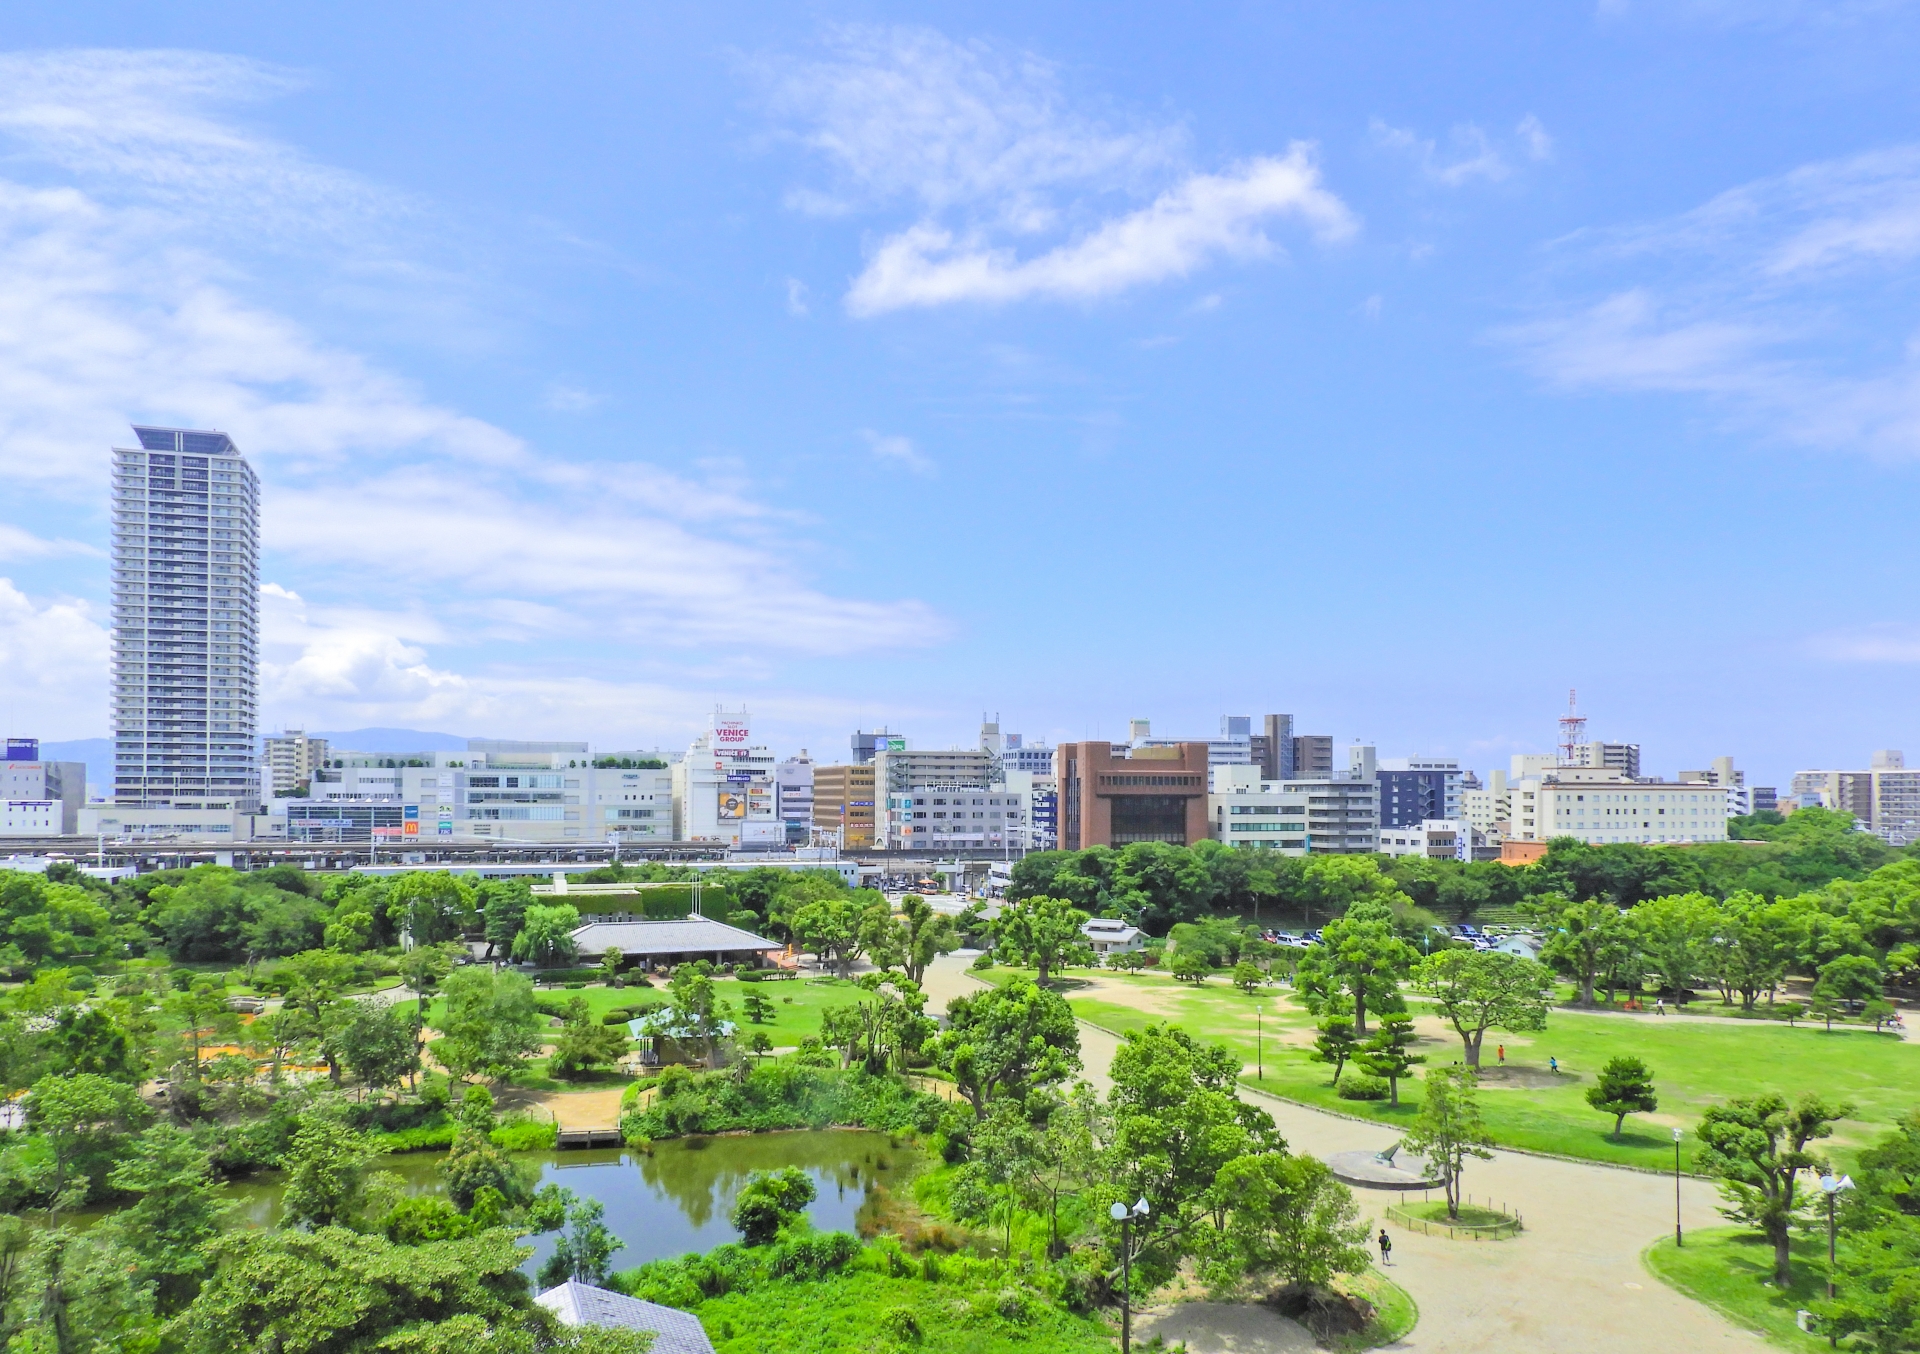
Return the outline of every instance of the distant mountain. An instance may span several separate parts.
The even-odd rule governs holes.
[[[314,732],[309,736],[327,739],[331,748],[340,751],[382,753],[402,753],[420,751],[466,751],[468,742],[467,737],[441,733],[395,728],[376,727],[339,732]]]

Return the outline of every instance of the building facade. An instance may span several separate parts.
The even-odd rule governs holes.
[[[113,703],[115,758],[114,804],[128,808],[172,808],[252,813],[260,799],[256,744],[258,637],[259,484],[256,474],[225,433],[135,425],[139,447],[112,449]]]
[[[867,850],[875,844],[875,769],[870,763],[830,766],[816,765],[813,770],[812,826],[815,831],[836,834],[843,850]]]
[[[784,843],[786,829],[776,813],[775,758],[767,746],[752,744],[749,712],[716,709],[710,728],[693,741],[684,757],[673,768],[673,800],[675,835],[679,840],[721,842],[734,847],[764,848]]]
[[[1906,769],[1902,751],[1887,749],[1873,753],[1868,769],[1859,771],[1796,771],[1792,781],[1791,807],[1822,807],[1852,813],[1861,827],[1872,831],[1897,847],[1920,841],[1920,769]]]
[[[1293,717],[1289,714],[1268,714],[1263,717],[1261,732],[1255,736],[1253,749],[1255,762],[1260,766],[1263,779],[1269,781],[1295,778],[1295,739],[1293,731]]]
[[[1544,842],[1567,836],[1588,843],[1687,844],[1727,840],[1728,799],[1721,787],[1690,783],[1621,779],[1606,768],[1561,767],[1546,778],[1529,778],[1511,787],[1512,815],[1510,839]]]
[[[1096,845],[1120,846],[1136,842],[1157,841],[1186,846],[1208,838],[1209,748],[1205,742],[1190,742],[1174,747],[1138,747],[1129,752],[1104,741],[1059,744],[1055,753],[1055,779],[1059,796],[1059,837],[1061,849],[1079,850]]]
[[[27,837],[72,834],[78,830],[79,815],[86,802],[86,768],[84,763],[40,760],[38,739],[8,739],[5,762],[0,764],[0,836]]]
[[[1294,777],[1299,779],[1320,778],[1332,779],[1334,769],[1334,741],[1331,736],[1317,735],[1298,735],[1293,739]]]
[[[1446,758],[1416,758],[1380,760],[1376,773],[1380,789],[1381,829],[1409,826],[1429,820],[1454,820],[1464,816],[1463,775],[1457,760]]]
[[[1573,745],[1572,766],[1591,769],[1602,769],[1612,771],[1621,779],[1637,779],[1641,773],[1641,746],[1637,744],[1591,741]]]
[[[285,798],[297,794],[326,763],[329,757],[328,740],[308,737],[302,730],[289,730],[282,734],[267,736],[264,740],[262,763],[263,780],[270,797]]]
[[[778,763],[774,774],[776,815],[783,823],[783,842],[787,845],[806,845],[811,836],[815,764],[804,748],[797,756],[788,758]]]

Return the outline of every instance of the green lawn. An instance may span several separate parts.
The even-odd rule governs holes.
[[[1920,1045],[1860,1030],[1827,1032],[1817,1024],[1791,1028],[1771,1022],[1729,1025],[1650,1016],[1616,1017],[1555,1009],[1546,1030],[1518,1036],[1488,1032],[1483,1059],[1490,1072],[1481,1103],[1489,1127],[1500,1143],[1590,1159],[1659,1168],[1672,1166],[1671,1126],[1687,1131],[1682,1160],[1690,1153],[1693,1129],[1708,1106],[1736,1096],[1771,1089],[1792,1097],[1810,1089],[1855,1103],[1856,1117],[1842,1122],[1830,1144],[1843,1164],[1920,1101]],[[1139,1005],[1075,995],[1078,985],[1070,973],[1059,987],[1081,1019],[1123,1033],[1162,1019],[1231,1048],[1247,1066],[1246,1082],[1289,1098],[1390,1123],[1407,1123],[1418,1109],[1419,1085],[1402,1083],[1402,1107],[1338,1099],[1329,1083],[1330,1071],[1296,1041],[1313,1021],[1284,988],[1249,997],[1217,978],[1196,988],[1156,975],[1118,979],[1139,995]],[[1620,1140],[1610,1138],[1611,1119],[1590,1109],[1583,1096],[1601,1065],[1617,1054],[1637,1054],[1652,1068],[1661,1103],[1656,1115],[1630,1116]],[[1450,1034],[1420,1044],[1432,1067],[1460,1061],[1461,1042]],[[1512,1075],[1534,1084],[1494,1090],[1496,1046],[1505,1041]],[[1254,1008],[1261,1010],[1266,1036],[1257,1055]],[[996,969],[981,976],[1006,982],[1018,971]],[[1416,1016],[1429,1015],[1429,1008],[1416,998],[1411,1005]],[[1548,1070],[1548,1057],[1558,1058],[1561,1074],[1556,1079]],[[1265,1075],[1255,1076],[1256,1056]]]
[[[765,1031],[776,1048],[797,1045],[803,1037],[818,1034],[821,1011],[830,1006],[846,1004],[861,995],[856,984],[835,979],[800,979],[746,984],[732,978],[720,978],[715,983],[718,996],[727,1004],[746,1032]],[[597,984],[578,989],[541,989],[540,997],[563,1002],[575,997],[583,999],[595,1019],[616,1008],[626,1008],[643,1001],[663,1002],[668,996],[665,986],[611,988]],[[753,1025],[743,1019],[741,997],[748,991],[758,992],[773,1006],[773,1020],[765,1025]],[[445,1006],[437,997],[429,1007],[428,1024],[437,1028]]]
[[[1684,1246],[1677,1249],[1671,1237],[1664,1238],[1643,1252],[1643,1262],[1655,1276],[1680,1292],[1711,1307],[1742,1328],[1763,1334],[1774,1344],[1793,1350],[1815,1351],[1828,1348],[1826,1340],[1798,1330],[1794,1314],[1825,1293],[1820,1271],[1826,1255],[1823,1238],[1796,1238],[1793,1243],[1794,1262],[1791,1287],[1783,1291],[1772,1286],[1773,1249],[1759,1234],[1744,1228],[1714,1228],[1686,1233]]]

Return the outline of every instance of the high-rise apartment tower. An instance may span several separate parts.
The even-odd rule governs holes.
[[[259,493],[257,476],[225,433],[135,425],[139,449],[113,449],[113,665],[116,805],[254,811],[260,801],[255,734],[257,721]]]

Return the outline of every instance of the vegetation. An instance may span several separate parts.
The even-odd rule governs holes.
[[[1633,1113],[1653,1113],[1659,1106],[1652,1073],[1641,1059],[1632,1055],[1616,1055],[1602,1067],[1594,1085],[1585,1092],[1587,1101],[1594,1109],[1615,1117],[1613,1137],[1618,1140],[1626,1115]]]

